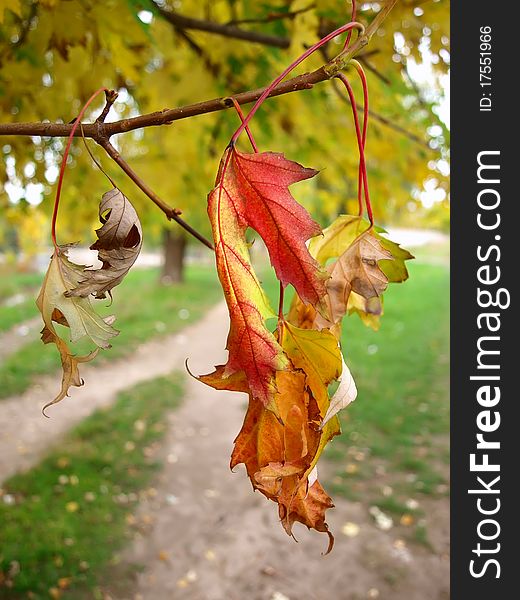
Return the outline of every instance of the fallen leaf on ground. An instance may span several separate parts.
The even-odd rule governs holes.
[[[356,523],[350,522],[346,522],[342,527],[340,532],[344,535],[348,537],[355,537],[359,534],[360,528]]]

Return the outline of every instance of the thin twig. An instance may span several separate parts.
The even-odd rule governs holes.
[[[83,124],[84,135],[97,141],[98,139],[147,127],[166,125],[178,120],[232,108],[234,104],[226,97],[220,97],[209,100],[176,108],[163,110],[109,123],[99,123]],[[0,124],[0,135],[34,136],[51,137],[68,137],[72,128],[71,124],[35,122],[37,123],[8,123]],[[284,81],[268,95],[271,97],[312,88],[314,84],[322,82],[329,79],[329,75],[324,72],[323,67],[312,72]],[[255,102],[265,90],[264,87],[233,95],[236,101],[241,105]]]
[[[146,127],[166,125],[178,120],[228,109],[233,107],[232,97],[240,105],[250,104],[259,98],[265,88],[253,90],[172,109],[167,109],[105,124],[98,121],[88,124],[82,124],[84,136],[96,140]],[[0,123],[0,136],[31,136],[54,137],[68,137],[73,124],[34,122],[32,123]],[[314,84],[323,82],[329,79],[322,68],[285,81],[275,88],[268,96],[271,97],[312,88]],[[422,145],[428,145],[423,140],[386,118],[372,111],[371,115],[381,123],[399,132]],[[342,99],[346,97],[341,93]]]
[[[140,189],[153,201],[168,218],[174,220],[184,229],[210,249],[214,249],[213,244],[206,238],[186,222],[179,216],[180,212],[179,210],[171,207],[162,200],[137,174],[123,158],[117,150],[108,139],[98,141],[107,153]]]
[[[118,96],[118,92],[114,90],[107,90],[105,93],[106,98],[106,102],[101,114],[97,117],[96,122],[104,122],[112,106],[116,100]]]

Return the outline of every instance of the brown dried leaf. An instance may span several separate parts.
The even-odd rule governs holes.
[[[330,268],[331,276],[327,284],[329,312],[333,324],[340,322],[346,312],[350,295],[354,292],[365,299],[371,314],[381,314],[381,303],[380,298],[388,285],[388,278],[378,265],[379,260],[392,260],[392,254],[383,247],[375,235],[369,230],[358,236],[355,240]],[[327,326],[325,320],[318,315],[317,322],[323,322],[322,326]]]
[[[325,510],[335,507],[332,500],[325,491],[317,480],[310,486],[298,484],[297,475],[283,479],[281,492],[278,497],[279,511],[280,520],[287,533],[291,535],[294,522],[299,522],[311,529],[325,533],[329,536],[329,544],[325,555],[330,552],[334,544],[334,538],[325,521]]]
[[[61,401],[64,397],[68,395],[68,391],[71,386],[81,387],[84,383],[83,379],[80,376],[78,367],[79,363],[88,362],[94,359],[98,352],[99,348],[85,356],[75,356],[70,353],[67,345],[57,334],[46,327],[42,331],[42,341],[45,343],[55,343],[60,353],[60,357],[62,366],[62,385],[59,394],[51,401],[44,406],[42,410],[43,412],[50,406]]]
[[[66,293],[68,297],[73,296],[86,297],[92,293],[98,299],[105,298],[107,293],[121,282],[137,259],[142,246],[142,228],[136,212],[129,200],[115,187],[103,195],[99,208],[99,218],[102,225],[96,232],[98,239],[90,248],[98,251],[98,258],[103,263],[101,268],[96,270],[84,269],[83,276],[77,286]]]
[[[277,392],[275,396],[278,416],[266,408],[250,394],[249,406],[242,429],[236,439],[231,461],[231,468],[240,463],[244,463],[254,489],[261,491],[265,496],[279,504],[279,513],[286,532],[291,535],[293,522],[298,521],[318,531],[328,533],[329,539],[333,539],[325,522],[325,512],[333,503],[315,479],[310,486],[307,480],[325,445],[340,429],[335,427],[336,419],[330,420],[322,431],[319,427],[322,418],[318,404],[311,391],[306,374],[298,370],[278,371],[276,378]]]
[[[313,306],[305,306],[299,297],[295,295],[288,317],[289,322],[305,329],[320,329],[329,328],[339,339],[341,322],[345,312],[358,314],[365,324],[377,330],[383,310],[383,295],[388,283],[403,282],[409,277],[405,262],[413,258],[410,253],[382,235],[385,231],[381,227],[374,226],[360,217],[349,215],[340,215],[330,226],[323,231],[323,236],[313,238],[309,244],[309,252],[323,265],[327,265],[327,270],[331,275],[327,283],[327,295],[323,303],[327,305],[329,316],[324,319]],[[320,311],[323,315],[328,311]]]

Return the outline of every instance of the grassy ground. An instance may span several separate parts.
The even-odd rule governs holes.
[[[29,299],[21,299],[15,303],[2,306],[0,306],[0,333],[4,332],[10,329],[14,326],[32,318],[37,315],[37,311],[32,293]]]
[[[391,285],[385,297],[385,313],[379,333],[364,327],[356,315],[345,319],[343,349],[359,390],[358,398],[343,414],[343,435],[329,444],[321,473],[329,493],[361,501],[391,517],[401,536],[428,545],[430,537],[422,514],[429,511],[427,503],[447,495],[449,406],[448,401],[449,327],[448,270],[436,252],[431,257],[426,251],[423,262],[415,261],[410,265],[410,280],[404,284]],[[49,458],[25,475],[10,479],[4,491],[4,502],[0,504],[0,557],[4,578],[13,579],[15,588],[0,587],[0,597],[16,598],[15,593],[33,591],[33,598],[68,595],[67,589],[90,589],[103,578],[104,568],[117,547],[125,542],[125,518],[136,499],[136,489],[143,489],[153,470],[142,451],[154,443],[152,438],[141,439],[141,421],[155,422],[144,430],[146,434],[161,436],[161,415],[172,406],[161,392],[170,383],[160,382],[138,388],[139,403],[125,395],[114,409],[92,416]],[[159,288],[154,271],[135,273],[125,292],[112,307],[124,332],[115,341],[113,353],[120,356],[132,343],[185,324],[178,311],[188,307],[191,318],[197,318],[208,303],[220,296],[213,276],[208,270],[191,270],[184,288]],[[54,355],[36,343],[27,346],[20,358],[30,365],[43,355]],[[265,282],[276,306],[277,289],[266,275]],[[16,505],[5,504],[5,493],[16,500]],[[376,521],[382,514],[371,510]],[[126,498],[123,505],[113,498]],[[35,356],[26,354],[34,346]],[[123,342],[120,350],[115,343]]]
[[[41,282],[42,278],[41,274],[35,273],[14,273],[5,267],[0,270],[0,303],[11,297],[24,292],[30,292],[38,287]]]
[[[190,266],[186,272],[186,280],[183,284],[167,287],[158,284],[158,273],[157,269],[135,270],[130,272],[126,279],[114,292],[114,301],[110,307],[107,301],[95,301],[97,310],[103,315],[116,314],[115,327],[122,332],[112,340],[112,349],[101,352],[96,359],[96,363],[125,356],[141,343],[152,337],[162,334],[171,333],[198,319],[208,307],[219,299],[221,295],[214,269],[210,267]],[[0,367],[0,399],[25,391],[39,376],[59,369],[59,357],[55,348],[50,346],[44,347],[39,339],[33,339],[17,352],[7,358]],[[77,346],[78,352],[84,352],[89,348]]]
[[[1,333],[22,322],[36,316],[37,310],[34,303],[34,299],[42,279],[42,275],[33,273],[13,273],[3,269],[0,273],[0,333]]]
[[[147,382],[121,394],[111,408],[98,411],[79,425],[66,439],[37,466],[26,473],[12,477],[2,486],[0,507],[0,598],[102,598],[96,587],[100,580],[109,578],[106,571],[118,549],[123,547],[128,538],[128,521],[141,495],[152,492],[146,487],[159,466],[152,455],[166,428],[165,414],[178,405],[181,394],[181,380],[177,375]]]

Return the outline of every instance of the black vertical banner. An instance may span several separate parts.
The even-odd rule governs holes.
[[[516,15],[516,3],[504,4],[475,0],[471,2],[452,2],[451,129],[452,268],[451,285],[452,360],[451,375],[451,454],[452,476],[451,549],[452,562],[451,587],[453,600],[472,600],[520,597],[517,584],[520,569],[516,558],[520,502],[512,487],[519,482],[520,424],[513,411],[519,400],[518,387],[513,388],[513,377],[520,378],[520,349],[517,324],[513,321],[516,298],[512,290],[514,269],[517,253],[514,246],[520,237],[516,224],[520,200],[512,188],[513,177],[520,175],[518,134],[519,102],[515,99],[518,77],[518,42],[520,35]]]

